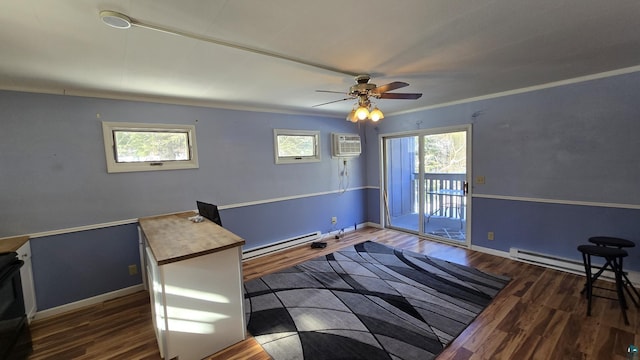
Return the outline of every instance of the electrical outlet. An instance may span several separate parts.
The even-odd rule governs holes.
[[[129,275],[134,275],[138,273],[137,265],[135,264],[133,264],[128,266]]]
[[[333,225],[337,224],[337,216],[336,218],[335,216],[331,218],[331,224]]]
[[[485,184],[485,177],[483,176],[477,176],[476,179],[476,184]]]
[[[494,240],[494,232],[488,232],[487,237],[488,240]]]

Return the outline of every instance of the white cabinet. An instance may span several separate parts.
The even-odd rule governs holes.
[[[166,328],[166,319],[164,315],[164,311],[165,307],[163,289],[159,267],[149,247],[145,245],[145,252],[146,272],[148,289],[150,296],[151,311],[154,329],[160,352],[161,357],[167,359],[165,356],[167,347],[166,342],[165,330]],[[143,238],[146,244],[146,238],[144,238],[144,234],[142,234]]]
[[[27,241],[19,248],[16,251],[20,260],[24,261],[24,265],[20,269],[21,278],[23,294],[25,305],[26,314],[29,322],[33,319],[36,313],[37,309],[35,294],[35,290],[33,277],[31,257],[31,250],[29,241]]]
[[[241,246],[245,241],[214,223],[192,223],[182,216],[171,216],[140,219],[140,233],[146,254],[144,258],[151,303],[152,316],[161,356],[165,359],[195,360],[204,358],[245,339],[246,335],[242,279]]]

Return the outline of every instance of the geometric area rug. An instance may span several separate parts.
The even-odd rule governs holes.
[[[245,283],[245,307],[248,331],[274,360],[325,360],[343,359],[392,360],[433,359],[474,320],[508,282],[508,278],[489,274],[473,268],[373,242],[367,241]]]

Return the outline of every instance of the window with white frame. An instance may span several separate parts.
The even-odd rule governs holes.
[[[320,161],[320,131],[295,130],[279,129],[274,129],[275,164],[280,164],[310,162],[315,162]]]
[[[198,168],[197,150],[195,140],[195,125],[180,125],[113,122],[102,122],[107,168],[108,173],[123,172],[169,170]]]

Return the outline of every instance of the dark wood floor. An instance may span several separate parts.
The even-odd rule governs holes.
[[[344,246],[368,240],[372,240],[472,266],[490,272],[509,276],[513,280],[479,316],[437,359],[590,359],[605,360],[626,359],[625,353],[628,344],[640,344],[640,314],[632,305],[628,312],[631,325],[625,325],[616,301],[595,298],[591,317],[585,317],[586,301],[579,293],[583,285],[582,277],[522,263],[503,258],[424,240],[397,231],[368,228],[349,234],[341,240],[330,239],[326,249],[316,250],[305,246],[244,262],[244,279],[248,280],[336,250]],[[160,359],[151,319],[149,301],[147,292],[140,292],[97,305],[33,322],[31,326],[34,350],[30,359]],[[230,359],[257,360],[270,358],[250,336],[248,339],[211,356],[209,360]]]

